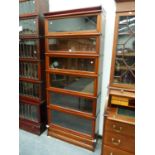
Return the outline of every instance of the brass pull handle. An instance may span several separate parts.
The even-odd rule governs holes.
[[[113,130],[116,132],[120,133],[122,129],[122,127],[116,128],[116,125],[113,125]]]
[[[121,141],[119,138],[116,142],[115,138],[112,138],[112,144],[117,145],[117,146],[120,145]]]

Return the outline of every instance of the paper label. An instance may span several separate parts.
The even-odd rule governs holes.
[[[23,30],[23,27],[21,26],[19,26],[19,32]]]

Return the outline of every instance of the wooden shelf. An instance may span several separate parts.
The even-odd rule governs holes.
[[[133,67],[130,68],[130,67],[128,68],[129,67],[122,66],[118,67],[116,67],[115,70],[117,69],[117,71],[120,70],[129,70],[129,68],[132,70],[135,71],[135,68]]]
[[[129,53],[117,53],[116,56],[120,56],[129,57],[135,57],[135,53],[133,51],[132,53],[128,52]]]
[[[133,35],[135,33],[133,32],[131,33],[118,33],[119,37],[121,35]]]

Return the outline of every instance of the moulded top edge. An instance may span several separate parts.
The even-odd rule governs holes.
[[[102,11],[102,7],[101,6],[97,6],[95,7],[91,7],[83,8],[68,10],[59,11],[44,13],[45,18],[46,17],[59,16],[72,15],[81,14],[86,13],[86,14],[90,12],[91,13],[97,13],[98,11],[98,13]]]
[[[134,1],[136,0],[114,0],[117,2],[129,2]]]
[[[19,19],[25,19],[34,18],[38,17],[39,19],[39,15],[36,13],[31,13],[33,14],[29,14],[19,15]]]

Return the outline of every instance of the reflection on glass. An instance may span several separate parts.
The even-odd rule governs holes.
[[[112,82],[116,83],[133,84],[135,83],[135,31],[135,17],[133,16],[124,16],[119,18],[119,25],[118,38],[116,56],[115,64],[114,81]]]
[[[88,93],[94,93],[94,79],[92,78],[79,77],[75,76],[66,75],[50,74],[50,81],[51,87],[55,87],[64,89],[76,91]]]
[[[37,58],[37,41],[35,40],[20,40],[19,45],[19,57],[22,58]]]
[[[90,71],[94,72],[95,70],[95,60],[93,59],[77,58],[59,58],[53,57],[51,58],[50,59],[50,68],[61,69],[79,70],[84,71]]]
[[[20,118],[24,118],[32,121],[38,121],[38,119],[37,114],[38,116],[37,111],[37,107],[33,105],[22,103],[20,103],[19,106],[19,114]]]
[[[63,19],[49,20],[48,23],[48,31],[51,32],[72,32],[77,31],[92,30],[96,30],[97,16],[85,16],[81,17],[67,18]]]
[[[22,95],[27,96],[33,98],[39,98],[39,84],[28,82],[20,81],[19,84],[19,94]]]
[[[119,22],[119,35],[121,35],[123,33],[134,33],[135,31],[135,16],[121,16]]]
[[[19,25],[21,27],[22,31],[20,31],[20,35],[23,34],[35,34],[36,32],[36,20],[34,19],[26,19],[22,20],[24,19],[21,20],[20,18]]]
[[[76,52],[87,51],[91,51],[95,52],[96,50],[96,38],[69,38],[65,39],[67,38],[59,38],[55,39],[49,39],[48,42],[49,46],[49,50],[57,51],[61,51]]]
[[[20,62],[19,65],[19,76],[25,78],[38,79],[38,64],[29,62]]]
[[[93,100],[88,99],[80,97],[69,95],[57,93],[52,92],[48,95],[50,95],[50,103],[54,105],[63,106],[61,107],[69,108],[81,111],[92,113]]]
[[[27,14],[31,14],[35,12],[35,0],[25,0],[27,1],[23,1],[19,3],[19,13],[20,15]]]
[[[52,124],[55,124],[69,129],[84,133],[88,134],[92,134],[92,120],[87,120],[87,119],[72,115],[71,115],[64,113],[59,112],[54,110],[51,111],[51,116]]]

